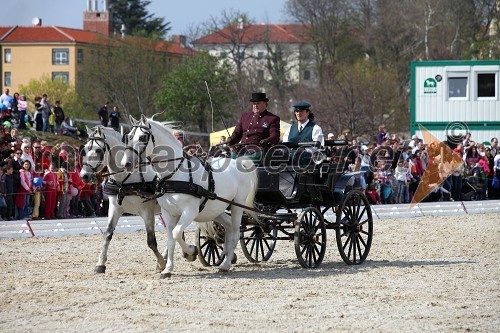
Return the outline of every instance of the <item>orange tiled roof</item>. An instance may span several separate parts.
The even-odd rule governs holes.
[[[259,41],[264,41],[271,43],[304,43],[308,41],[307,31],[307,27],[303,25],[293,24],[262,24],[258,25],[246,25],[243,30],[242,43],[255,43]],[[236,27],[234,25],[200,38],[194,41],[193,44],[224,44],[231,43],[230,38],[235,35]]]
[[[18,26],[14,27],[0,27],[0,42],[9,43],[47,43],[51,42],[72,43],[95,44],[106,44],[110,42],[107,36],[95,32],[84,30],[53,26],[45,26],[25,27]],[[154,45],[154,50],[184,55],[192,55],[195,51],[182,47],[179,43],[159,41]]]
[[[0,27],[0,41],[2,37],[7,33],[8,33],[9,30],[13,28],[11,27]]]

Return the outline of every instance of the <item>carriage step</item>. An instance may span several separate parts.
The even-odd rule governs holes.
[[[261,219],[281,220],[292,220],[297,218],[297,214],[293,213],[276,213],[274,214],[257,214],[258,218]]]

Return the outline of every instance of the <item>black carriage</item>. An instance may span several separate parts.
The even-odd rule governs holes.
[[[259,184],[254,203],[259,220],[254,220],[250,215],[244,214],[241,225],[240,245],[245,256],[250,262],[269,261],[278,240],[294,241],[296,256],[303,268],[314,268],[320,265],[325,255],[327,243],[327,229],[335,230],[337,247],[344,262],[350,265],[362,264],[370,251],[373,233],[373,222],[370,205],[361,188],[363,172],[345,173],[344,162],[349,150],[345,141],[332,140],[324,142],[326,149],[320,149],[318,143],[287,143],[276,146],[269,150],[258,169]],[[198,257],[205,266],[216,266],[221,264],[224,258],[222,254],[224,235],[223,227],[215,223],[211,233],[197,229],[196,237],[199,253]]]

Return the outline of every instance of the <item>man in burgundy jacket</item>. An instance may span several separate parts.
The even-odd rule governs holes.
[[[280,118],[267,110],[268,100],[265,93],[253,93],[250,100],[253,104],[251,112],[247,112],[242,115],[237,124],[232,135],[228,139],[227,143],[231,145],[239,143],[243,144],[239,149],[239,153],[243,153],[256,162],[260,161],[264,151],[270,147],[278,143],[280,139]]]

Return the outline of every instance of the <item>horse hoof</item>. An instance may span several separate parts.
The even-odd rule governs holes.
[[[190,255],[185,252],[183,252],[183,256],[187,261],[191,262],[196,260],[198,253],[198,248],[196,247],[194,247],[194,251],[193,254]]]
[[[171,278],[171,273],[164,273],[160,274],[160,278],[159,276],[160,279]]]
[[[232,261],[231,259],[231,264],[236,264],[237,260],[237,256],[235,252],[233,255]]]
[[[105,273],[106,268],[107,267],[103,265],[101,266],[96,266],[94,270],[94,273],[101,274]]]

